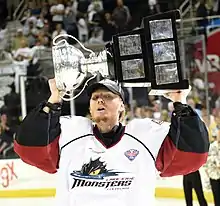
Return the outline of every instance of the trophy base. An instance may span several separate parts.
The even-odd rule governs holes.
[[[128,88],[135,87],[150,87],[151,85],[151,83],[145,82],[141,83],[143,82],[139,83],[122,83],[123,87],[130,87]]]
[[[170,84],[164,85],[163,84],[163,88],[160,84],[159,86],[157,85],[152,85],[150,92],[147,94],[150,95],[160,96],[170,92],[175,92],[187,90],[189,89],[189,81],[187,80],[182,80],[181,82],[177,83]]]
[[[179,89],[171,90],[157,90],[154,89],[150,90],[151,91],[147,94],[149,95],[158,96],[162,96],[167,93],[176,91],[176,92],[180,91],[179,92],[186,90],[189,90],[187,89],[181,89],[177,90]]]

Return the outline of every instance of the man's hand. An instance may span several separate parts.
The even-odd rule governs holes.
[[[53,104],[56,103],[60,103],[62,100],[60,96],[59,92],[56,85],[55,79],[49,79],[49,81],[48,81],[51,94],[50,99],[49,97],[48,102],[53,103]]]
[[[55,78],[53,79],[49,79],[49,81],[48,81],[51,94],[51,95],[48,100],[48,102],[53,104],[57,103],[61,103],[62,101],[61,97],[60,96],[59,92],[56,85]],[[45,106],[43,109],[44,112],[49,113],[50,110],[49,107]]]
[[[169,92],[163,95],[165,98],[169,99],[174,102],[180,102],[184,104],[186,104],[186,99],[188,95],[191,90],[191,86],[189,86],[189,89],[181,90],[175,90],[171,92]]]

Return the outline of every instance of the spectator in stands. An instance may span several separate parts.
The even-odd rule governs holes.
[[[44,15],[42,12],[37,19],[36,23],[36,27],[39,29],[41,29],[45,26],[44,25],[46,18],[45,20]]]
[[[158,0],[148,0],[149,12],[150,15],[152,15],[160,12],[160,7],[157,1]]]
[[[88,9],[87,13],[88,11],[88,23],[90,24],[96,22],[95,19],[98,17],[96,17],[98,13],[102,11],[103,9],[103,5],[101,1],[97,1],[93,0],[89,6]]]
[[[67,34],[67,32],[62,28],[62,24],[58,24],[56,25],[56,29],[52,34],[52,39],[53,39],[57,36],[63,34]]]
[[[163,109],[161,112],[160,120],[166,122],[170,122],[170,119],[169,114],[167,110]]]
[[[103,34],[102,36],[103,31],[102,33],[101,29],[96,28],[92,33],[92,35],[88,42],[90,44],[102,44],[105,42],[101,39],[103,39]]]
[[[35,54],[38,50],[42,50],[46,48],[49,44],[50,39],[45,35],[44,31],[40,31],[39,33],[36,41],[36,45],[33,47],[32,48],[32,54],[33,58]]]
[[[25,32],[27,28],[28,30],[29,26],[29,23],[32,22],[34,26],[36,26],[37,18],[38,17],[29,13],[25,20],[24,24]]]
[[[32,50],[28,45],[28,43],[24,38],[21,42],[21,47],[16,50],[18,51],[15,51],[14,58],[17,61],[22,61],[26,60],[30,61],[28,60],[32,59]]]
[[[112,19],[112,17],[110,13],[105,13],[105,18],[103,23],[102,26],[104,32],[103,34],[103,38],[104,42],[107,42],[112,40],[112,36],[116,33],[116,27],[115,23]]]
[[[5,27],[6,23],[6,19],[8,15],[7,2],[6,0],[0,0],[0,20],[1,18],[0,25],[0,29],[4,27]]]
[[[35,20],[32,18],[28,20],[28,26],[27,24],[24,28],[24,34],[28,39],[28,43],[29,47],[33,47],[36,43],[36,38],[39,32],[39,30],[36,26],[37,19]]]
[[[220,129],[220,109],[216,109],[216,111],[214,115],[215,123],[216,123],[216,127]]]
[[[28,46],[28,42],[27,41],[23,39],[21,42],[21,47],[16,50],[18,51],[15,51],[13,57],[15,61],[17,61],[18,62],[14,63],[14,68],[13,68],[15,73],[14,82],[17,94],[18,92],[19,94],[20,83],[19,85],[20,79],[20,75],[26,75],[27,71],[27,67],[32,59],[33,55],[33,53],[32,49]]]
[[[71,6],[70,7],[74,14],[75,12],[76,16],[78,12],[77,8],[78,10],[78,1],[76,0],[72,0],[71,2]],[[69,5],[67,3],[67,9]]]
[[[210,179],[211,189],[213,194],[215,206],[219,206],[220,204],[220,165],[220,130],[218,130],[217,133],[217,137],[216,139],[210,146],[208,159],[205,168],[206,168],[206,172],[208,176]]]
[[[213,115],[212,113],[208,115],[207,110],[204,106],[202,109],[202,118],[206,125],[209,133],[210,142],[212,142],[216,139],[217,133],[218,129],[219,131],[220,125],[220,117],[217,111],[213,112]]]
[[[12,46],[12,50],[15,51],[19,49],[20,47],[21,49],[21,44],[23,40],[27,42],[27,38],[25,37],[23,33],[23,29],[21,28],[20,27],[17,31],[17,33],[14,39],[13,38]]]
[[[115,23],[117,31],[117,33],[120,33],[126,31],[126,30],[128,26],[129,21],[130,23],[131,17],[130,12],[128,7],[124,5],[124,4],[123,0],[117,0],[117,7],[113,10],[112,17],[112,18]]]
[[[142,118],[141,111],[141,107],[137,106],[134,108],[134,118]]]
[[[78,0],[77,3],[78,1],[77,7],[77,11],[80,16],[86,17],[87,15],[88,7],[90,4],[90,0]]]
[[[143,106],[145,107],[142,107],[142,116],[141,114],[142,118],[153,118],[153,114],[154,112],[153,108],[147,106]]]
[[[0,126],[0,154],[2,154],[4,158],[5,157],[6,157],[8,151],[13,149],[13,139],[14,131],[9,127],[8,123],[8,119],[7,114],[3,113],[2,115],[1,113]]]
[[[49,3],[43,2],[42,3],[41,13],[43,14],[44,18],[50,22],[52,22],[52,15],[50,13],[50,7]]]
[[[43,32],[45,37],[48,38],[48,45],[46,46],[51,46],[50,42],[51,42],[52,37],[52,33],[50,31],[50,26],[48,21],[46,20],[44,24],[44,26],[41,31],[42,32]]]
[[[73,36],[77,38],[78,38],[78,30],[76,21],[77,11],[74,9],[69,5],[66,9],[65,11],[64,20],[64,28],[67,32],[68,34]]]
[[[154,111],[153,116],[154,119],[160,120],[161,118],[161,112],[162,104],[161,100],[155,100],[153,103],[154,106],[153,107]]]
[[[78,31],[79,36],[78,36],[80,41],[84,43],[87,42],[89,33],[88,28],[88,26],[85,18],[84,15],[80,14],[78,16],[78,21],[77,25]]]
[[[156,96],[152,95],[149,95],[147,96],[148,100],[148,104],[150,107],[154,107],[155,102],[156,100]]]
[[[92,0],[89,6],[88,7],[88,11],[87,9],[88,13],[88,16],[90,12],[94,9],[96,9],[93,11],[98,12],[99,12],[103,10],[103,2],[100,0]]]
[[[30,10],[31,14],[32,15],[36,16],[40,15],[41,11],[41,5],[39,1],[37,0],[30,0],[32,1],[28,1],[28,6]]]
[[[52,5],[50,9],[50,13],[52,16],[52,25],[53,29],[55,29],[57,24],[62,24],[63,22],[65,11],[65,7],[62,0],[54,0],[54,4]]]
[[[170,119],[172,115],[173,110],[174,112],[174,107],[172,102],[169,102],[168,105],[168,115]]]
[[[196,104],[193,98],[188,98],[187,100],[187,104],[191,106],[197,113],[200,117],[202,116],[202,112],[201,109],[196,108]]]
[[[202,19],[197,21],[198,27],[201,27],[200,31],[199,29],[199,34],[204,34],[206,37],[206,41],[207,39],[206,28],[208,24],[208,19],[206,17],[209,15],[208,12],[206,5],[206,0],[200,0],[199,3],[199,5],[196,12],[196,17],[201,17]]]
[[[100,26],[102,17],[101,12],[103,9],[103,5],[101,1],[97,1],[93,0],[89,6],[88,9],[88,25],[90,33],[89,35],[89,37],[91,33],[92,34],[95,29],[95,28]]]

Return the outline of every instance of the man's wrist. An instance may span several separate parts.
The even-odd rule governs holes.
[[[53,112],[57,113],[55,112],[60,112],[62,108],[62,103],[52,103],[48,101],[44,104],[43,111],[47,113],[51,112],[55,113]]]

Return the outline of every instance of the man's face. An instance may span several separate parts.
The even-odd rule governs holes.
[[[62,29],[62,25],[61,24],[57,24],[56,26],[56,30],[60,31]]]
[[[96,122],[112,120],[113,121],[118,121],[119,119],[119,114],[124,111],[124,106],[123,102],[119,96],[113,93],[106,89],[99,89],[92,93],[92,95],[90,101],[90,111],[92,119]]]
[[[188,99],[187,102],[187,104],[193,108],[194,110],[195,106],[195,103],[193,99]]]
[[[119,6],[123,6],[123,0],[117,0],[117,5]]]
[[[220,127],[220,116],[216,116],[215,119],[215,121],[218,127]]]
[[[7,123],[7,115],[6,114],[2,114],[1,117],[1,122],[3,123]]]

